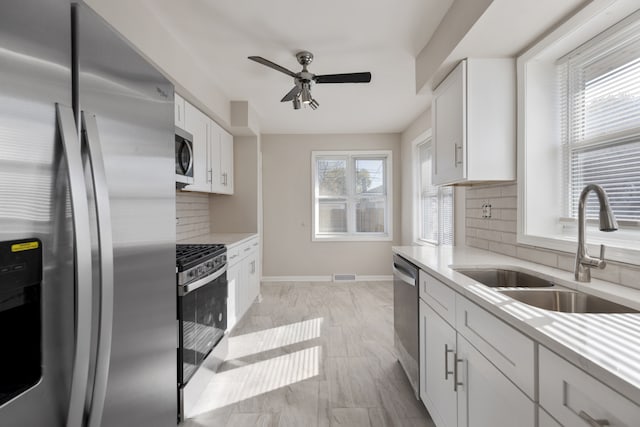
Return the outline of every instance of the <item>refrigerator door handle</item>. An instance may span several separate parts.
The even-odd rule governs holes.
[[[99,427],[101,423],[107,387],[112,339],[114,280],[114,265],[110,202],[109,197],[102,149],[95,115],[86,111],[81,111],[82,139],[86,145],[90,164],[93,188],[95,198],[97,217],[98,242],[100,266],[100,312],[94,386],[92,396],[92,400],[89,410],[89,418],[88,427]]]
[[[57,126],[67,162],[70,200],[72,210],[75,251],[75,279],[76,293],[75,328],[75,344],[70,398],[66,426],[71,427],[81,426],[83,422],[85,402],[87,394],[91,342],[92,269],[89,214],[80,143],[77,132],[73,112],[71,108],[56,103],[56,116]]]

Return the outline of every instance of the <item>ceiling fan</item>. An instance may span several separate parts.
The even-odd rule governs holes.
[[[320,105],[311,95],[311,85],[315,83],[321,84],[330,83],[369,83],[371,80],[371,72],[336,74],[316,75],[308,71],[307,66],[312,62],[314,57],[312,53],[307,51],[301,51],[296,54],[297,61],[303,67],[301,72],[295,73],[288,69],[259,56],[248,56],[249,59],[293,77],[295,85],[280,101],[285,102],[292,101],[294,109],[300,109],[302,104],[308,105],[315,110]]]

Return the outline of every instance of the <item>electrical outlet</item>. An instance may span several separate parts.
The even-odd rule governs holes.
[[[482,218],[490,218],[492,217],[492,213],[491,211],[492,207],[490,203],[487,202],[482,205]]]

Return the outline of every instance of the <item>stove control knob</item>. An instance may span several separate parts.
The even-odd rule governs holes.
[[[192,278],[193,276],[194,278],[195,272],[192,270],[187,273],[188,277]]]

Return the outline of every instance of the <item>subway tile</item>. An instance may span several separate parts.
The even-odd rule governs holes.
[[[466,226],[469,227],[480,228],[485,229],[489,229],[489,220],[483,219],[466,218]]]
[[[636,268],[620,267],[620,284],[633,288],[640,289],[640,267]]]
[[[474,238],[467,237],[466,242],[468,246],[474,247],[482,249],[488,249],[488,241]]]
[[[554,253],[526,247],[518,246],[516,249],[516,257],[524,259],[533,262],[553,267],[557,267],[557,254]]]
[[[507,255],[512,256],[516,253],[516,247],[517,246],[508,244],[490,241],[488,245],[488,249],[491,251],[496,252]]]
[[[619,266],[608,263],[607,264],[604,269],[591,268],[591,274],[592,278],[603,280],[615,283],[620,283],[621,272]]]
[[[475,236],[479,239],[491,240],[492,241],[501,242],[501,233],[498,231],[490,230],[478,229],[477,232],[477,236]]]
[[[482,209],[473,209],[467,208],[466,211],[466,218],[482,218]]]
[[[476,237],[478,229],[469,227],[466,227],[466,236],[469,237]]]
[[[501,241],[504,243],[512,245],[516,245],[517,243],[517,234],[512,232],[502,232],[501,235]],[[514,252],[512,253],[515,253],[515,249],[514,247]]]
[[[517,219],[517,209],[498,209],[500,213],[500,218],[503,220],[509,220],[516,221]]]
[[[516,233],[517,229],[517,225],[515,221],[489,220],[489,229],[494,230]]]
[[[473,208],[480,209],[485,202],[485,200],[481,199],[471,199],[467,198],[466,201],[466,208]]]
[[[516,196],[517,194],[517,184],[513,184],[505,185],[500,187],[501,189],[501,196],[505,197],[506,196]]]
[[[507,208],[516,209],[517,207],[517,201],[516,197],[499,197],[501,198],[496,198],[491,200],[492,207],[495,208]]]

